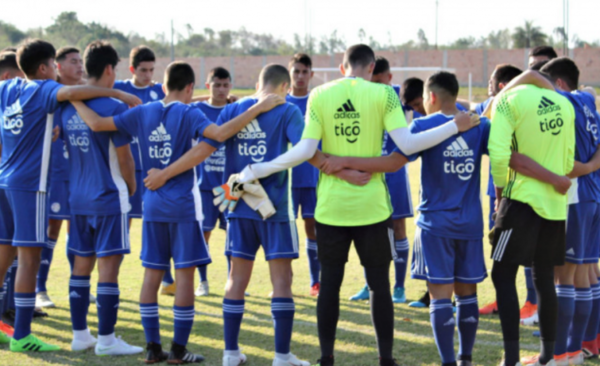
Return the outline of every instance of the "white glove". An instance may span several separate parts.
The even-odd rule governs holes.
[[[265,220],[274,215],[276,211],[273,205],[266,192],[258,180],[257,180],[243,184],[243,194],[241,197],[247,205],[251,208],[261,216],[263,220]]]

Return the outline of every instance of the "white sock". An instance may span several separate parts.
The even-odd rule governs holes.
[[[284,354],[275,352],[275,358],[279,359],[283,361],[288,361],[290,359],[291,355],[291,353]]]
[[[86,341],[92,339],[93,337],[90,332],[89,327],[88,329],[82,330],[73,330],[73,333],[74,339],[79,340]]]
[[[109,346],[111,345],[116,341],[115,334],[113,333],[109,335],[98,335],[98,344],[102,345],[103,346]]]
[[[240,357],[241,353],[239,349],[237,350],[224,350],[224,356]]]

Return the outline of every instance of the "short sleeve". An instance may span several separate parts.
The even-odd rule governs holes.
[[[161,100],[165,98],[165,95],[163,90],[162,85],[161,83],[157,83],[156,85],[155,83],[155,91],[158,95],[158,99],[162,99]]]
[[[302,114],[299,108],[294,106],[288,109],[292,112],[288,113],[288,117],[286,123],[286,135],[288,140],[294,145],[300,141],[302,137],[303,131],[305,127],[303,119]]]
[[[61,103],[58,101],[57,96],[58,91],[65,86],[53,80],[47,80],[42,83],[40,93],[41,93],[42,101],[44,106],[44,110],[48,113],[54,113],[58,108]]]
[[[320,93],[314,92],[310,94],[308,101],[305,120],[305,125],[302,136],[302,139],[310,139],[321,140],[323,131],[323,119],[321,111],[319,107],[319,99]]]
[[[126,133],[132,136],[138,136],[138,127],[142,110],[141,105],[127,110],[120,114],[113,117],[114,123],[118,131]]]
[[[235,104],[230,104],[225,107],[219,115],[218,120],[214,123],[218,126],[222,125],[227,122],[231,119],[232,110],[235,106]],[[202,138],[202,139],[198,141],[202,141],[218,149],[226,143],[224,142],[218,142],[218,141],[207,138]]]
[[[186,114],[186,125],[190,127],[192,135],[196,139],[201,138],[205,130],[208,126],[212,124],[212,123],[200,109],[195,107],[191,107]]]
[[[401,105],[398,97],[393,88],[389,86],[385,88],[385,101],[384,122],[384,126],[385,130],[389,132],[399,128],[407,127],[407,124],[405,116],[404,111]]]
[[[132,134],[119,131],[112,132],[111,138],[116,148],[129,144],[133,139]],[[113,112],[114,115],[119,115],[123,113],[128,110],[128,106],[123,103],[119,103]]]

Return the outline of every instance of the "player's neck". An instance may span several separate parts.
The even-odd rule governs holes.
[[[309,91],[309,89],[307,88],[295,88],[293,87],[292,89],[291,96],[296,97],[304,97],[308,95]]]
[[[175,102],[180,102],[186,104],[187,104],[187,97],[183,92],[176,91],[172,92],[168,92],[162,102],[166,105]]]
[[[439,111],[441,113],[448,116],[458,114],[459,110],[457,109],[455,101],[451,103],[449,102],[442,105]]]
[[[257,91],[256,95],[260,95],[275,94],[280,96],[284,98],[287,94],[286,92],[282,92],[281,88],[276,87],[269,84],[259,87],[261,88]]]
[[[227,104],[227,100],[217,100],[211,97],[210,97],[207,102],[212,106],[219,107],[225,106]]]
[[[87,85],[105,88],[112,88],[112,84],[107,80],[103,78],[97,79],[93,78],[89,78],[87,81]],[[63,85],[78,85],[76,84],[67,84],[63,83]]]

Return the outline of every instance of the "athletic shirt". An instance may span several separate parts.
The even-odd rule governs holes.
[[[57,141],[52,142],[51,148],[51,152],[49,180],[51,183],[56,182],[69,182],[69,154],[64,140],[60,137],[55,140]],[[60,122],[54,117],[54,126],[60,126]]]
[[[166,105],[161,100],[136,107],[114,117],[114,122],[118,130],[138,138],[144,178],[151,168],[163,169],[189,151],[211,123],[200,109],[178,102],[172,102]],[[145,188],[143,195],[143,220],[151,222],[193,222],[202,220],[202,206],[195,169],[191,169],[168,180],[164,186],[154,191]]]
[[[129,195],[127,186],[121,172],[116,152],[116,148],[129,144],[131,140],[131,136],[118,132],[92,132],[73,107],[70,103],[64,105],[54,114],[60,128],[60,133],[69,154],[70,188],[69,202],[71,213],[77,215],[90,215],[99,216],[123,214],[130,211]],[[95,98],[84,103],[101,117],[112,116],[123,112],[128,109],[127,105],[115,99],[109,98]]]
[[[2,147],[2,157],[0,165],[0,188],[12,190],[35,191],[47,191],[53,123],[53,114],[59,106],[57,94],[62,85],[53,80],[28,80],[18,78],[0,82],[0,111],[4,117],[0,134]]]
[[[574,91],[570,93],[566,92],[558,91],[558,93],[564,96],[572,103],[575,113],[575,136],[576,140],[575,149],[575,160],[584,163],[589,162],[597,150],[598,142],[598,122],[595,117],[596,111],[596,107],[594,98],[591,94],[584,92]],[[597,174],[594,173],[575,178],[569,192],[570,204],[575,204],[581,202],[600,202],[600,183],[597,178]]]
[[[491,173],[491,168],[489,171],[488,185],[486,194],[491,197],[495,198],[496,197],[495,188],[493,181],[493,179]],[[490,97],[483,102],[478,104],[475,108],[476,113],[481,116],[489,104],[490,104],[494,98]]]
[[[292,169],[292,188],[316,188],[319,177],[319,170],[306,161]],[[289,94],[286,97],[286,101],[297,106],[300,110],[304,118],[305,116],[309,95],[302,97],[296,97]]]
[[[200,190],[205,191],[212,191],[212,189],[223,184],[223,175],[225,164],[225,147],[222,146],[203,162],[198,165],[197,172],[200,183]],[[200,109],[207,117],[210,121],[215,122],[217,121],[220,114],[225,106],[218,107],[210,105],[207,101],[194,103],[192,105]]]
[[[530,205],[539,216],[548,220],[565,220],[567,215],[567,196],[559,194],[551,185],[520,174],[509,168],[510,157],[513,150],[528,156],[547,169],[562,177],[573,170],[575,151],[575,111],[569,100],[554,91],[539,88],[532,85],[522,85],[507,91],[493,104],[491,133],[488,147],[490,156],[492,175],[496,186],[504,188],[502,196]]]
[[[312,91],[309,98],[305,130],[302,138],[321,140],[323,153],[341,156],[364,157],[381,157],[384,132],[406,127],[406,120],[397,94],[390,86],[368,82],[360,78],[342,78],[320,86]],[[353,185],[334,176],[321,174],[317,190],[317,205],[315,219],[321,223],[337,226],[362,226],[381,222],[391,217],[392,209],[384,173],[375,173],[368,184],[361,186]]]
[[[142,101],[142,104],[162,100],[165,96],[162,88],[162,84],[157,83],[143,87],[139,87],[134,84],[133,80],[129,79],[128,80],[116,81],[113,87],[114,89],[121,90],[136,96]],[[132,154],[134,158],[136,169],[137,171],[141,171],[141,155],[138,145],[138,140],[135,136],[131,144]],[[143,189],[143,187],[138,187],[138,189]]]
[[[269,161],[288,151],[290,145],[294,145],[300,140],[304,128],[304,124],[301,111],[294,105],[290,103],[284,103],[267,112],[261,114],[235,135],[224,143],[226,152],[224,180],[226,180],[233,174],[241,172],[247,165],[257,163]],[[288,169],[259,180],[276,209],[276,213],[265,221],[270,222],[287,222],[295,220],[291,202],[291,195],[290,182]],[[253,98],[245,98],[225,107],[216,124],[221,125],[240,115],[259,101]],[[249,207],[244,201],[240,199],[235,210],[227,214],[227,218],[240,218],[258,220],[262,221],[260,215]]]

